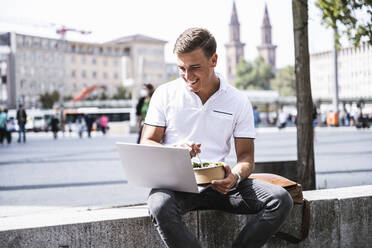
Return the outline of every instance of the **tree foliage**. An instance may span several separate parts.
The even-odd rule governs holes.
[[[296,86],[295,75],[295,71],[293,66],[288,66],[283,68],[276,73],[275,78],[271,81],[271,85],[272,89],[278,91],[280,96],[295,96],[296,94]]]
[[[359,46],[360,42],[364,40],[372,45],[372,0],[317,0],[316,5],[322,12],[322,18],[323,24],[336,30],[335,41],[336,47],[340,49],[340,34],[346,34],[349,40],[352,41],[355,46]]]
[[[236,67],[237,78],[235,82],[236,87],[241,89],[260,90],[270,90],[270,81],[274,76],[272,71],[272,67],[267,63],[266,63],[262,57],[259,57],[252,62],[248,62],[243,59],[240,60]]]
[[[43,94],[42,93],[39,97],[43,109],[49,109],[53,108],[54,103],[59,101],[60,95],[60,93],[56,90],[55,90],[51,93],[47,92]]]
[[[130,99],[131,97],[131,93],[123,86],[118,86],[117,88],[117,92],[114,94],[112,98],[117,100],[122,99]]]

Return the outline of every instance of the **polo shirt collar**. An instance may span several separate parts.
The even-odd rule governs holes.
[[[227,85],[226,81],[221,74],[216,72],[217,73],[215,73],[218,78],[219,78],[220,82],[220,86],[219,90],[224,91],[228,90],[227,89]]]

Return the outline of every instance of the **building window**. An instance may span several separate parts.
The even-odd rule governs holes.
[[[75,63],[75,60],[76,62],[75,56],[71,56],[71,63]]]
[[[118,79],[118,73],[116,71],[114,74],[114,79]]]
[[[118,66],[118,60],[116,58],[114,61],[114,66]]]
[[[20,82],[20,87],[22,90],[25,86],[26,82],[23,78]]]
[[[107,60],[105,58],[103,61],[104,66],[107,66]]]
[[[76,70],[72,70],[71,75],[72,77],[76,77]]]
[[[106,79],[108,78],[108,75],[105,71],[103,74],[103,78]]]
[[[95,58],[92,59],[92,64],[94,64],[94,66],[97,62]]]
[[[81,60],[82,64],[85,64],[86,62],[86,58],[84,57],[83,56]]]
[[[86,78],[86,71],[84,69],[82,72],[82,77],[85,78]]]
[[[95,78],[97,77],[97,75],[96,71],[93,71],[92,73],[92,77]]]

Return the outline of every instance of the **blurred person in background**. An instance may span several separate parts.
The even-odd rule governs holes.
[[[9,145],[11,144],[12,140],[12,132],[15,131],[15,125],[14,118],[9,118],[6,123],[6,136],[8,144]]]
[[[138,118],[137,124],[138,128],[138,135],[137,144],[139,144],[140,143],[143,126],[143,123],[146,117],[147,112],[151,98],[155,90],[153,86],[154,85],[147,83],[149,84],[144,84],[142,89],[140,93],[141,97],[138,102],[136,108],[136,115]]]
[[[254,124],[255,128],[257,128],[260,122],[260,113],[258,109],[257,110],[257,106],[254,106],[253,109],[254,120]]]
[[[57,139],[58,138],[59,124],[59,120],[57,115],[55,115],[52,117],[51,124],[51,131],[52,129],[54,139]]]
[[[282,110],[281,110],[279,114],[278,120],[279,122],[278,128],[281,129],[285,128],[287,125],[288,118],[288,114]]]
[[[89,114],[88,114],[85,119],[86,125],[88,136],[90,139],[91,137],[91,133],[94,121],[93,117]]]
[[[0,143],[3,144],[3,140],[6,136],[6,128],[7,114],[7,110],[4,110],[4,112],[0,106]]]
[[[82,116],[78,116],[77,120],[76,121],[76,127],[78,134],[79,138],[82,138],[83,134],[84,131],[86,126],[84,118]]]
[[[25,110],[23,105],[21,103],[19,106],[19,110],[18,108],[16,116],[18,123],[18,143],[20,143],[22,139],[22,133],[23,135],[23,141],[25,144],[26,140],[26,131],[25,127],[27,120],[27,114]]]
[[[103,134],[105,135],[108,128],[108,122],[109,120],[107,116],[106,115],[102,115],[99,119],[99,126]]]

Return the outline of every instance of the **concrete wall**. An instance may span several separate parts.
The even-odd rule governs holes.
[[[157,233],[148,216],[146,206],[141,205],[123,208],[89,209],[63,209],[59,211],[22,216],[4,218],[0,219],[0,247],[25,247],[29,248],[44,247],[64,248],[79,247],[163,247]],[[304,192],[305,198],[310,199],[311,213],[309,238],[297,245],[293,245],[273,237],[264,247],[369,247],[372,242],[372,186],[359,186],[356,187],[322,190]],[[197,211],[189,213],[184,216],[184,221],[199,238],[204,247],[230,247],[233,240],[241,229],[251,216],[234,215],[217,211]],[[289,218],[280,230],[299,235],[301,224],[301,206],[295,205]]]

